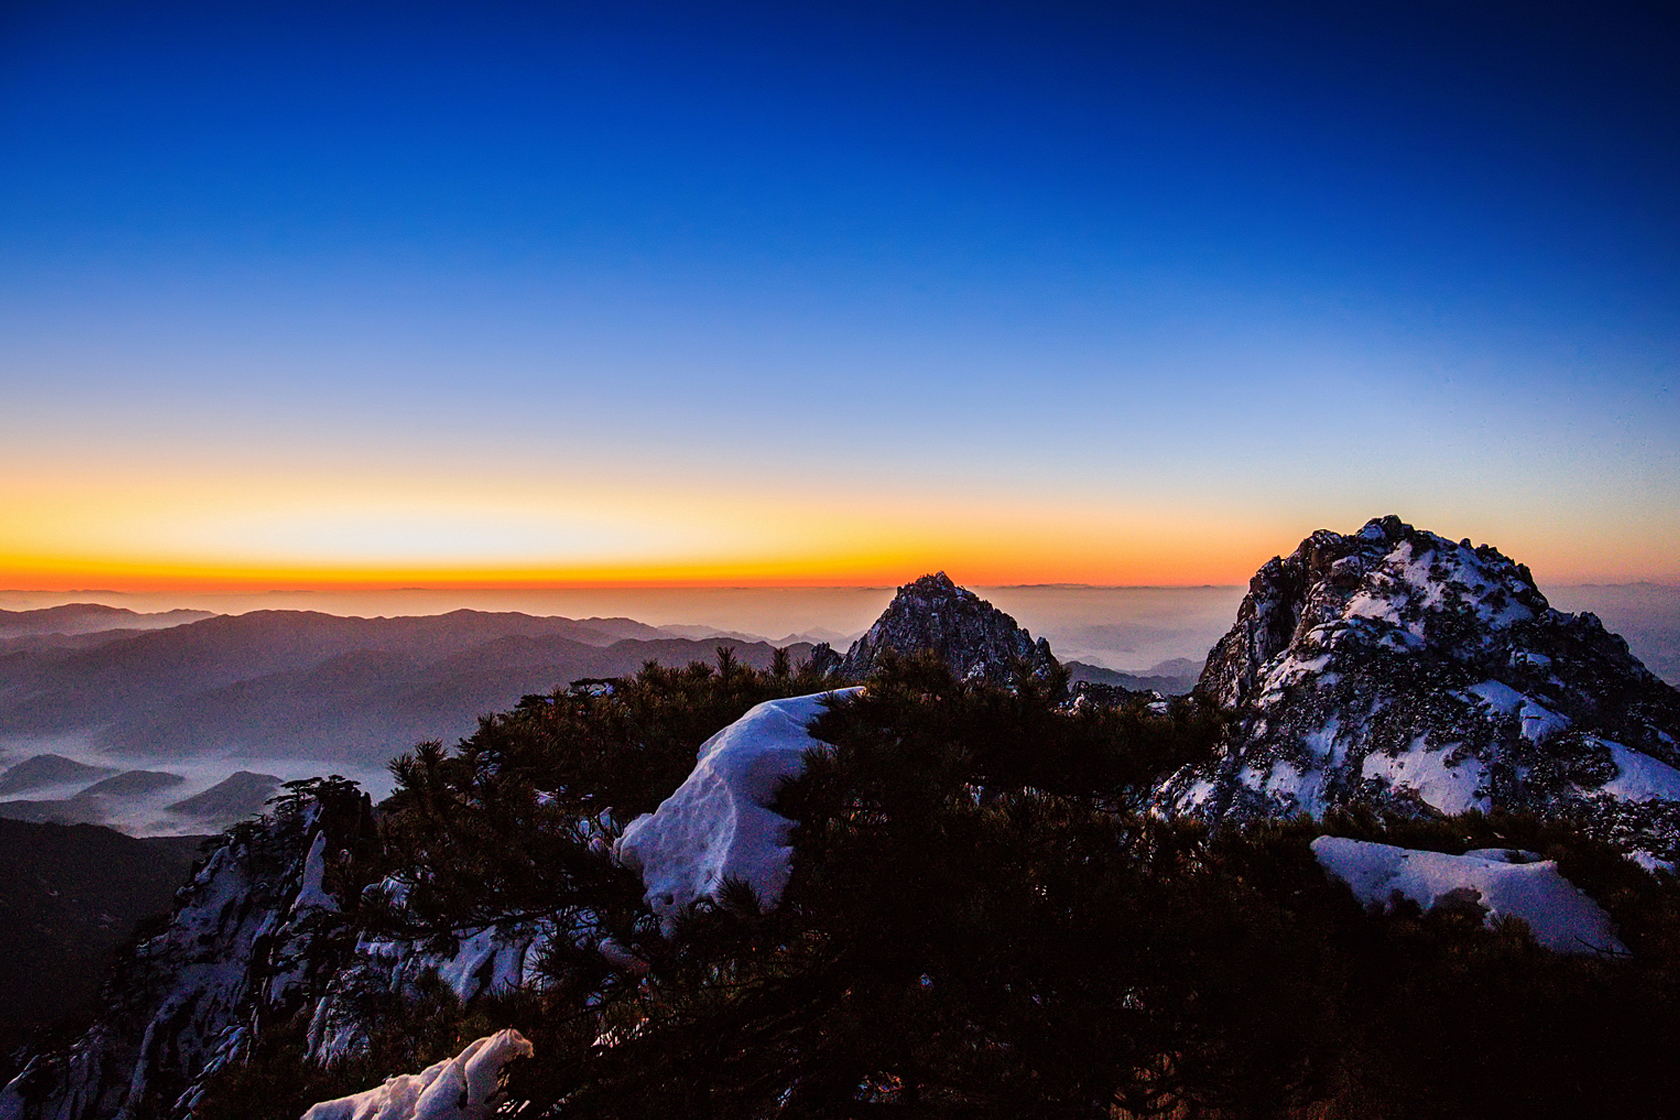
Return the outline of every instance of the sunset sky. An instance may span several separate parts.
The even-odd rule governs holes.
[[[964,583],[1231,584],[1320,526],[1351,532],[1378,514],[1498,546],[1550,582],[1680,581],[1680,24],[1646,4],[1307,5],[1131,4],[150,4],[15,0],[0,7],[0,589],[631,584],[892,585],[939,567]]]

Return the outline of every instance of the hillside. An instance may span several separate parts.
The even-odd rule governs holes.
[[[127,944],[140,920],[166,914],[175,891],[186,879],[202,837],[137,840],[103,827],[36,824],[0,819],[0,1055],[9,1054],[29,1033],[77,1013],[88,1014],[121,945]]]
[[[1458,812],[1376,781],[1308,818],[1297,800],[1212,796],[1164,810],[1163,797],[1214,774],[1252,791],[1257,747],[1312,749],[1301,695],[1340,698],[1339,679],[1372,688],[1534,667],[1512,650],[1552,659],[1522,695],[1645,758],[1676,732],[1665,693],[1601,627],[1550,611],[1511,560],[1383,520],[1354,535],[1320,534],[1265,568],[1193,695],[1164,699],[1114,688],[1066,697],[1064,670],[1038,671],[1022,644],[1005,680],[974,669],[1004,627],[975,630],[967,597],[953,631],[911,608],[950,597],[908,584],[876,633],[861,692],[830,657],[749,667],[727,647],[710,661],[528,695],[450,748],[426,742],[395,761],[396,793],[376,809],[341,779],[292,784],[270,817],[227,832],[160,934],[134,949],[96,1022],[73,1045],[39,1052],[0,1097],[5,1119],[296,1118],[312,1103],[364,1092],[314,1114],[337,1117],[399,1097],[393,1074],[476,1077],[478,1101],[504,1076],[508,1107],[527,1117],[1091,1117],[1326,1118],[1668,1116],[1680,1111],[1680,1084],[1666,1074],[1680,1034],[1680,887],[1651,836],[1602,826],[1594,793]],[[1569,760],[1566,736],[1523,737],[1519,703],[1496,744]],[[1395,716],[1482,717],[1473,703],[1423,709],[1389,692]],[[1644,763],[1608,751],[1618,770],[1594,775],[1597,789],[1650,777]],[[921,648],[882,647],[885,633],[935,636]],[[1299,664],[1324,674],[1344,675],[1287,688]],[[1363,769],[1388,739],[1346,752]],[[1268,716],[1301,737],[1265,739]],[[1674,803],[1648,783],[1647,811]],[[1475,719],[1449,728],[1472,742]]]
[[[91,603],[76,603],[53,607],[22,611],[0,610],[0,640],[27,637],[63,638],[117,631],[139,631],[168,628],[212,617],[212,612],[181,609],[149,613]]]
[[[0,734],[16,760],[63,751],[62,741],[81,740],[104,757],[168,761],[152,768],[167,770],[189,759],[233,757],[260,768],[265,759],[314,759],[322,770],[348,769],[377,774],[392,755],[424,739],[454,740],[469,733],[480,717],[574,679],[621,677],[650,659],[679,664],[712,657],[722,644],[747,664],[768,667],[774,650],[767,642],[677,638],[627,619],[568,619],[466,611],[406,618],[346,618],[304,611],[262,611],[238,616],[219,616],[148,632],[112,631],[90,646],[35,644],[0,653]],[[803,658],[810,646],[794,645],[791,652]]]

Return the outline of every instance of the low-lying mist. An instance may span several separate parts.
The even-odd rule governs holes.
[[[168,809],[244,771],[288,781],[336,773],[359,782],[377,800],[391,792],[387,761],[426,738],[455,742],[481,715],[510,707],[522,693],[562,686],[574,677],[632,671],[646,656],[676,663],[711,658],[716,642],[769,643],[739,646],[745,660],[767,659],[770,645],[827,639],[841,650],[872,623],[894,593],[892,588],[714,588],[509,591],[278,592],[260,596],[98,595],[106,604],[149,613],[184,608],[230,613],[307,608],[344,617],[408,619],[352,626],[319,616],[271,615],[250,626],[224,619],[195,624],[222,637],[195,641],[185,662],[176,645],[149,659],[138,655],[174,639],[113,633],[106,653],[97,634],[56,641],[49,635],[8,639],[11,670],[0,689],[0,772],[40,754],[104,768],[100,776],[150,770],[174,779],[134,779],[117,794],[87,793],[92,776],[10,790],[0,776],[0,815],[65,813],[143,836],[205,832],[203,820]],[[1047,638],[1059,659],[1135,674],[1190,675],[1236,616],[1245,587],[1113,588],[1051,585],[974,588],[1038,637]],[[1583,585],[1553,587],[1548,597],[1560,610],[1596,612],[1659,677],[1680,684],[1680,587]],[[2,593],[0,609],[21,610],[94,600],[95,593]],[[443,618],[462,608],[526,614],[535,618]],[[269,654],[289,642],[282,664]]]

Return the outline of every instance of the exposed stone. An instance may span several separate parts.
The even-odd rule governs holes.
[[[905,656],[931,651],[945,662],[960,679],[986,679],[1004,685],[1014,680],[1019,665],[1036,677],[1046,680],[1058,666],[1046,640],[1035,641],[1013,618],[966,589],[957,586],[941,571],[900,587],[892,602],[867,632],[854,643],[839,666],[840,674],[849,679],[861,679],[874,669],[889,650]]]
[[[371,806],[351,784],[328,778],[311,792],[284,799],[273,815],[230,830],[188,884],[179,890],[168,925],[138,944],[120,967],[95,1025],[64,1048],[37,1053],[21,1073],[0,1091],[0,1120],[185,1120],[192,1114],[206,1080],[227,1062],[239,1060],[258,1033],[305,1011],[355,948],[355,936],[326,885],[329,860],[341,879],[351,851],[372,837]]]
[[[841,669],[843,658],[826,642],[819,642],[812,649],[809,661],[810,670],[817,676],[831,676]]]
[[[1680,693],[1649,672],[1592,614],[1570,615],[1551,609],[1526,568],[1489,547],[1450,542],[1390,517],[1374,520],[1353,536],[1318,530],[1287,558],[1274,558],[1256,574],[1233,627],[1212,650],[1197,691],[1233,717],[1218,754],[1171,776],[1157,791],[1159,809],[1227,821],[1322,812],[1362,803],[1407,814],[1435,815],[1494,808],[1572,817],[1629,851],[1673,859],[1680,827]]]

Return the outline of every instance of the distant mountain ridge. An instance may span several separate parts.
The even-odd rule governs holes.
[[[34,756],[0,773],[0,795],[9,795],[78,782],[89,784],[117,773],[116,768],[86,764],[61,756],[49,753]]]
[[[1174,659],[1155,666],[1143,673],[1129,673],[1073,660],[1062,663],[1069,671],[1071,683],[1089,682],[1123,688],[1132,691],[1156,691],[1166,695],[1182,695],[1191,692],[1197,683],[1203,665],[1184,659]]]
[[[321,758],[324,768],[350,760],[378,770],[389,757],[427,739],[450,740],[470,732],[480,715],[510,707],[523,695],[550,691],[578,678],[622,676],[651,658],[677,664],[712,660],[718,645],[733,649],[743,664],[767,667],[774,652],[768,642],[680,638],[629,619],[571,619],[460,610],[441,615],[367,619],[298,611],[262,611],[210,618],[154,631],[123,633],[92,647],[27,646],[0,653],[0,736],[16,741],[79,734],[100,750],[123,757],[194,756],[240,752],[252,755]],[[808,644],[789,650],[796,659],[809,656]]]
[[[41,635],[78,635],[114,630],[145,630],[166,628],[213,617],[213,612],[183,609],[152,613],[139,613],[132,610],[91,603],[76,603],[53,607],[22,611],[0,610],[0,638]]]
[[[282,784],[279,776],[239,771],[209,788],[166,804],[164,798],[187,780],[177,773],[141,770],[115,771],[111,768],[87,766],[59,756],[48,754],[35,756],[0,772],[0,794],[70,788],[66,795],[48,799],[11,798],[0,801],[0,819],[63,825],[94,825],[132,829],[132,821],[149,814],[157,825],[171,835],[184,832],[201,835],[214,833],[262,812]]]

